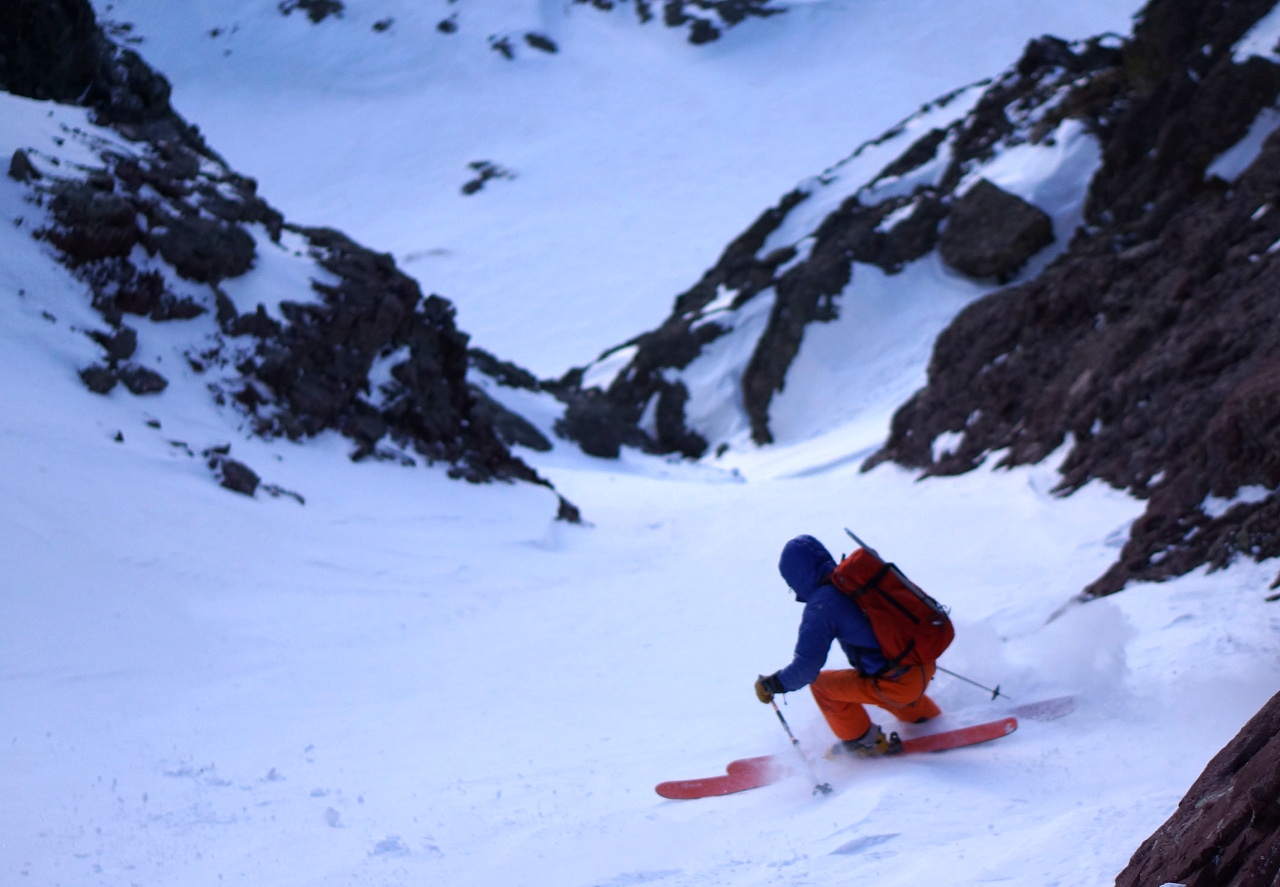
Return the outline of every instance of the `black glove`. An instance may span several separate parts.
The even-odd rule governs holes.
[[[760,675],[754,685],[757,697],[762,703],[767,704],[773,700],[774,695],[786,692],[776,673],[769,676]]]

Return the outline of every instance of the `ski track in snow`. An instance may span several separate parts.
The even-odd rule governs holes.
[[[804,426],[802,408],[783,444],[690,464],[626,453],[616,462],[589,459],[567,446],[523,455],[584,510],[588,527],[554,522],[555,496],[526,485],[473,486],[445,479],[443,470],[348,462],[349,443],[329,434],[304,445],[248,439],[234,410],[218,410],[180,352],[214,328],[212,318],[160,325],[139,318],[141,361],[164,371],[171,386],[152,398],[87,393],[75,373],[101,354],[83,331],[102,327],[80,287],[30,235],[43,216],[8,178],[1,182],[0,236],[0,440],[10,468],[0,476],[4,576],[0,606],[0,883],[43,885],[560,885],[594,887],[876,883],[1078,885],[1108,884],[1208,761],[1280,683],[1280,604],[1265,602],[1275,565],[1241,563],[1082,605],[1067,601],[1112,561],[1143,504],[1095,483],[1064,500],[1052,495],[1058,454],[1039,466],[925,481],[891,465],[860,474],[861,457],[882,438],[899,391],[870,386],[853,420]],[[981,747],[888,761],[818,764],[837,792],[817,799],[801,775],[750,793],[698,802],[665,802],[651,791],[658,781],[716,774],[734,757],[792,753],[771,711],[755,702],[750,681],[788,661],[799,612],[776,573],[777,552],[789,536],[810,531],[838,550],[849,525],[953,609],[959,636],[941,663],[1025,701],[1074,693],[1077,710]],[[224,442],[264,478],[307,497],[252,500],[217,488],[196,452]],[[88,129],[83,111],[6,99],[0,150],[45,143],[60,123]],[[1000,712],[979,691],[941,675],[931,691],[955,723]],[[240,284],[249,300],[285,285],[306,289],[306,268],[275,254]],[[784,711],[808,752],[832,742],[810,696],[789,695]],[[502,396],[548,431],[559,409],[545,397],[503,390]],[[632,25],[575,11],[572,27],[632,33]],[[557,291],[540,302],[576,306],[564,324],[590,316],[585,295]],[[563,362],[561,329],[536,339],[545,366]],[[868,359],[860,379],[902,379],[900,365]],[[1011,60],[998,41],[971,50],[991,71]],[[731,32],[718,58],[765,35],[763,25]],[[276,183],[263,192],[292,217],[298,193]],[[860,268],[850,294],[872,298],[877,278]],[[895,279],[927,281],[940,272],[921,262]],[[874,324],[911,326],[886,307]],[[415,226],[394,208],[383,224]],[[626,338],[601,327],[599,346]],[[646,52],[675,35],[653,31]]]

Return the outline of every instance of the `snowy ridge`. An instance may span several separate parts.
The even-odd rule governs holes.
[[[1137,5],[1092,0],[1071,5],[982,0],[964,6],[932,3],[903,8],[887,0],[792,3],[784,15],[744,21],[709,46],[691,46],[659,23],[640,24],[630,1],[609,14],[573,3],[384,0],[348,5],[343,17],[312,25],[303,15],[281,17],[273,4],[242,0],[189,8],[162,0],[115,0],[104,16],[133,24],[139,50],[174,83],[174,104],[238,170],[250,175],[289,217],[342,230],[355,240],[395,255],[399,267],[458,306],[458,324],[484,349],[551,379],[658,323],[670,312],[672,296],[690,286],[738,232],[786,190],[895,124],[912,108],[1003,69],[1029,38],[1048,33],[1079,40],[1107,30],[1126,31]],[[554,55],[518,45],[514,61],[485,48],[489,34],[543,32],[560,47]],[[460,192],[478,161],[489,161],[515,173],[468,196]],[[464,27],[450,36],[435,31],[438,20],[456,10]],[[383,33],[371,25],[390,16],[396,23]]]
[[[0,98],[10,110],[1,134],[12,159],[8,186],[29,208],[13,216],[20,235],[43,240],[80,281],[100,318],[95,327],[79,328],[105,350],[100,360],[79,368],[83,384],[104,397],[121,385],[133,395],[160,398],[177,372],[230,412],[243,434],[299,439],[337,428],[355,443],[352,458],[374,457],[413,465],[418,458],[451,462],[451,474],[471,480],[518,479],[547,484],[508,451],[495,427],[514,428],[513,443],[527,424],[490,401],[479,406],[466,381],[467,337],[454,327],[452,306],[438,296],[423,297],[415,282],[400,273],[390,258],[373,253],[334,231],[290,225],[256,194],[256,183],[233,172],[180,119],[169,117],[142,134],[121,124],[118,132],[89,124],[89,114],[5,94]],[[259,482],[252,469],[228,457],[225,444],[196,445],[224,485],[252,496]]]
[[[594,455],[615,455],[620,445],[696,457],[780,441],[799,441],[851,423],[884,427],[893,408],[923,383],[932,340],[965,305],[1002,284],[1033,277],[1062,252],[1081,223],[1090,180],[1100,161],[1093,107],[1078,98],[1091,79],[1119,64],[1119,41],[1107,36],[1071,45],[1048,37],[1030,44],[1021,60],[997,78],[957,90],[931,103],[814,178],[804,181],[740,235],[695,287],[682,294],[665,324],[581,371],[560,430]],[[1038,217],[1050,235],[1028,247],[1014,247],[994,265],[976,266],[956,244],[970,231],[989,240],[1011,235],[982,233],[1013,211],[987,211],[983,219],[959,211],[978,184]],[[638,423],[653,412],[665,418],[647,431]],[[629,367],[617,367],[623,354],[631,354]]]

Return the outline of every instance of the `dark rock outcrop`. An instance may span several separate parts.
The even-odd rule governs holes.
[[[84,384],[91,392],[104,395],[110,392],[119,381],[115,369],[110,365],[94,364],[80,371],[79,375]]]
[[[82,105],[94,109],[99,124],[116,126],[128,137],[182,140],[206,150],[199,135],[174,113],[169,103],[171,89],[167,80],[144,63],[134,51],[117,46],[104,35],[87,0],[9,0],[4,6],[4,27],[0,29],[0,89],[30,98]]]
[[[1164,884],[1178,884],[1187,887],[1271,887],[1280,881],[1280,694],[1275,695],[1245,726],[1237,736],[1212,760],[1178,805],[1178,809],[1134,854],[1127,868],[1116,878],[1116,887],[1153,887]]]
[[[276,5],[282,15],[289,16],[295,11],[302,11],[313,24],[318,24],[330,16],[341,17],[345,7],[341,0],[282,0]]]
[[[147,327],[123,327],[122,320],[130,314],[161,321],[187,321],[215,307],[220,333],[185,356],[192,371],[225,368],[211,387],[219,400],[248,414],[257,433],[301,438],[335,428],[353,440],[355,459],[370,456],[414,462],[404,451],[450,464],[449,474],[472,481],[519,480],[550,486],[510,451],[504,439],[537,448],[550,445],[532,425],[493,402],[480,402],[467,380],[468,337],[455,326],[452,306],[440,296],[428,296],[385,255],[375,253],[335,231],[291,226],[257,194],[255,181],[234,173],[169,106],[169,84],[132,52],[115,46],[100,30],[87,0],[10,0],[0,34],[0,88],[23,95],[90,106],[98,124],[115,128],[132,145],[100,152],[102,167],[86,173],[55,167],[39,169],[22,150],[10,160],[11,177],[27,184],[30,200],[47,208],[50,223],[39,232],[91,290],[94,306],[112,329],[93,335],[106,351],[106,363],[85,368],[80,377],[91,390],[107,393],[118,381],[136,395],[158,393],[169,384],[157,371],[129,361]],[[281,321],[262,307],[242,315],[218,284],[251,271],[258,243],[249,226],[278,243],[287,231],[301,242],[325,282],[280,305]],[[221,453],[212,464],[229,487],[251,495],[258,479]],[[341,11],[340,2],[292,0],[280,5],[282,12],[303,11],[315,22]],[[137,265],[140,249],[190,283],[192,295],[172,291],[164,273]],[[369,376],[375,362],[385,362],[391,379],[374,390]],[[493,166],[489,178],[510,174]],[[577,512],[562,502],[561,515]]]
[[[926,386],[896,414],[887,445],[867,465],[889,459],[939,475],[968,471],[996,452],[1003,467],[1039,461],[1069,440],[1059,492],[1068,493],[1097,478],[1148,500],[1116,565],[1086,590],[1086,597],[1112,593],[1132,579],[1159,580],[1205,565],[1224,566],[1238,553],[1257,558],[1280,556],[1280,502],[1268,496],[1229,506],[1243,486],[1273,491],[1280,483],[1280,343],[1271,320],[1280,312],[1280,264],[1273,245],[1280,240],[1280,139],[1272,136],[1250,168],[1231,183],[1204,178],[1209,161],[1243,137],[1257,113],[1280,97],[1280,65],[1256,57],[1236,62],[1231,48],[1273,3],[1154,0],[1142,15],[1122,67],[1078,88],[1105,102],[1099,115],[1104,161],[1090,188],[1088,229],[1037,279],[989,296],[966,309],[937,340]],[[964,435],[945,454],[933,454],[934,439],[945,432]]]
[[[470,365],[504,386],[532,391],[543,390],[544,384],[528,371],[511,362],[502,360],[482,349],[472,348],[467,351]]]
[[[541,452],[546,452],[552,450],[552,444],[534,425],[518,414],[513,412],[486,394],[482,389],[472,386],[471,392],[474,399],[473,414],[478,420],[492,426],[500,438],[509,446],[522,446]]]
[[[256,418],[257,431],[264,435],[309,436],[336,427],[357,441],[356,459],[378,454],[378,443],[384,435],[430,460],[453,462],[452,474],[472,480],[517,479],[541,482],[535,473],[510,453],[495,427],[477,413],[474,391],[466,382],[468,337],[455,327],[453,307],[440,296],[423,297],[416,282],[398,270],[390,256],[372,252],[332,229],[293,229],[308,239],[318,264],[341,282],[334,284],[312,284],[321,301],[317,304],[281,303],[287,322],[273,330],[264,325],[253,356],[238,365],[247,382],[235,396]],[[390,368],[391,382],[378,391],[370,391],[369,372],[375,360],[400,353],[406,356]]]
[[[638,418],[619,415],[619,407],[597,388],[573,393],[564,417],[556,423],[555,433],[575,441],[586,454],[602,458],[617,458],[623,445],[645,448],[646,436],[634,426]]]
[[[516,174],[488,160],[469,162],[468,167],[475,173],[474,177],[463,184],[460,191],[465,195],[471,195],[481,191],[487,182],[497,179],[514,179]]]
[[[214,220],[195,215],[184,215],[165,222],[152,232],[150,240],[166,261],[185,279],[201,282],[215,282],[244,274],[252,267],[256,247],[253,238],[240,227],[222,220]]]
[[[253,497],[260,483],[260,479],[256,472],[243,463],[223,455],[215,454],[209,461],[209,466],[213,471],[220,485],[229,490]]]
[[[137,225],[138,207],[129,199],[88,182],[69,181],[57,183],[52,189],[49,207],[58,225],[49,232],[48,239],[61,250],[71,264],[76,265],[113,257],[127,257],[142,237]]]
[[[771,5],[772,0],[634,0],[634,9],[639,20],[645,24],[654,18],[654,6],[661,5],[663,23],[672,28],[687,28],[689,42],[697,45],[712,42],[720,37],[722,28],[731,27],[750,18],[765,18],[783,13],[786,9]],[[617,5],[625,5],[628,0],[573,0],[579,4],[587,4],[604,11],[612,10]]]
[[[31,161],[27,152],[21,149],[16,149],[11,157],[7,173],[10,178],[20,182],[30,182],[41,178],[40,174]]]
[[[113,365],[132,357],[137,347],[137,335],[136,330],[122,325],[110,333],[95,331],[90,336],[104,348],[107,360]]]
[[[946,264],[972,277],[1007,280],[1034,254],[1052,243],[1054,238],[1051,219],[1042,210],[999,188],[985,179],[981,179],[961,197],[953,201],[947,223],[938,240],[939,252]]]
[[[490,37],[489,42],[490,48],[501,55],[508,60],[514,60],[515,56],[515,50],[510,37],[494,35]]]
[[[559,50],[557,44],[550,38],[543,34],[533,32],[529,32],[524,35],[525,42],[533,48],[549,54],[556,54]]]

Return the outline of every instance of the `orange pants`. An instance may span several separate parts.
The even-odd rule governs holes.
[[[872,722],[862,704],[872,704],[885,709],[900,721],[911,723],[936,717],[942,710],[924,693],[935,672],[933,664],[911,667],[904,675],[893,679],[868,677],[853,669],[823,670],[811,685],[812,694],[833,732],[841,740],[858,739],[866,733]]]

